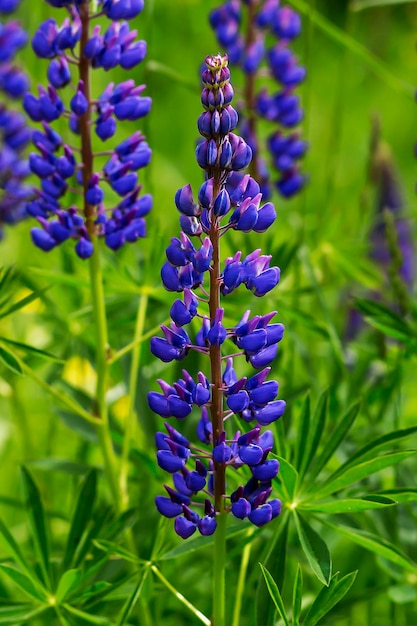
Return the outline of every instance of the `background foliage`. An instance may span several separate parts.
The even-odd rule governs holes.
[[[262,244],[282,271],[281,286],[252,312],[277,309],[287,331],[273,370],[289,409],[276,427],[281,471],[275,490],[284,501],[284,514],[262,531],[231,523],[227,571],[230,624],[243,626],[275,624],[281,612],[283,623],[411,626],[417,623],[416,397],[415,382],[417,328],[415,298],[408,319],[392,312],[393,293],[380,269],[370,260],[368,236],[375,216],[376,190],[369,178],[369,150],[372,116],[377,114],[396,166],[411,230],[415,233],[415,102],[417,6],[415,2],[365,1],[295,0],[289,3],[302,13],[304,30],[296,49],[309,74],[302,91],[306,115],[303,127],[311,146],[303,166],[311,182],[294,201],[275,199],[280,219]],[[71,243],[47,254],[30,245],[29,220],[9,229],[1,247],[3,272],[0,284],[1,352],[0,406],[1,492],[0,624],[196,624],[205,620],[178,595],[182,594],[209,618],[211,585],[210,538],[182,542],[158,516],[153,503],[164,479],[154,459],[153,436],[160,422],[147,408],[146,394],[161,376],[170,381],[179,377],[180,366],[158,363],[150,354],[147,338],[167,319],[172,298],[160,286],[159,271],[169,239],[178,234],[178,214],[172,201],[176,190],[190,181],[196,189],[202,177],[193,155],[200,109],[198,68],[205,56],[218,50],[206,17],[217,2],[149,0],[138,23],[139,35],[148,41],[148,61],[137,70],[137,82],[145,82],[153,99],[153,111],[142,126],[154,153],[142,183],[154,196],[154,209],[148,220],[148,238],[115,254],[103,249],[112,361],[109,396],[114,444],[119,447],[129,402],[131,350],[123,350],[132,342],[138,301],[148,298],[139,372],[135,375],[137,421],[130,458],[130,509],[117,519],[110,506],[94,429],[61,396],[88,407],[94,384],[94,344],[87,268],[72,252]],[[30,34],[54,11],[43,2],[22,2],[19,17]],[[366,322],[354,342],[345,339],[349,308],[356,306],[364,313]],[[44,80],[46,66],[25,49],[20,56],[35,85]],[[121,75],[110,73],[97,76],[96,91]],[[240,241],[246,254],[259,244],[254,235]],[[244,293],[233,299],[236,315],[246,308]],[[190,371],[199,367],[197,357],[191,357]],[[240,83],[238,70],[232,76],[235,87]]]

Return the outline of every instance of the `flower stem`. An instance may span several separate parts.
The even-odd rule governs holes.
[[[139,341],[143,334],[148,302],[148,295],[144,294],[141,297],[138,309],[134,337],[134,347],[132,351],[129,384],[129,407],[125,427],[121,462],[120,477],[120,487],[122,499],[122,509],[127,508],[129,503],[128,490],[128,465],[131,439],[133,434],[135,422],[135,405],[137,385],[137,380],[140,363],[142,343]]]
[[[213,588],[213,613],[212,626],[225,626],[225,576],[226,554],[226,528],[227,514],[223,512],[217,516],[217,526],[215,534],[214,553],[214,565]]]

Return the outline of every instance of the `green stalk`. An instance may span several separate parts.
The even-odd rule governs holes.
[[[130,446],[133,435],[135,423],[135,407],[138,373],[140,365],[142,343],[140,341],[141,336],[142,338],[145,323],[148,301],[148,295],[144,294],[141,297],[138,309],[134,337],[134,347],[132,351],[129,384],[129,407],[125,425],[120,472],[120,488],[122,500],[121,504],[123,510],[127,508],[129,504],[128,487],[128,471]]]
[[[239,626],[241,609],[242,605],[242,600],[245,588],[246,575],[253,543],[249,540],[255,531],[251,529],[247,534],[245,546],[242,552],[241,562],[236,592],[235,596],[232,626]]]
[[[212,626],[225,626],[225,587],[226,543],[226,528],[227,514],[223,512],[217,516],[217,526],[215,534],[214,551],[213,559],[214,563],[213,590],[213,613]]]
[[[94,322],[96,333],[96,370],[97,378],[95,402],[95,412],[101,421],[97,428],[97,433],[103,457],[106,475],[116,510],[121,511],[121,496],[116,458],[111,438],[106,399],[106,393],[108,373],[107,353],[109,348],[108,344],[107,325],[105,306],[102,273],[99,252],[96,247],[94,252],[90,259],[90,275]]]

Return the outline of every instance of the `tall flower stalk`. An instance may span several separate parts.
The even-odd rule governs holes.
[[[196,406],[200,416],[197,422],[197,445],[191,442],[166,420],[166,433],[158,432],[156,436],[158,465],[172,475],[174,487],[164,485],[168,496],[156,496],[156,506],[162,515],[175,519],[174,527],[178,535],[186,539],[198,529],[202,535],[215,534],[214,556],[213,625],[222,626],[226,623],[225,602],[226,520],[228,513],[261,527],[280,514],[281,501],[269,498],[279,467],[278,460],[267,458],[274,445],[273,432],[261,430],[282,416],[286,402],[277,399],[278,383],[267,378],[284,331],[283,324],[271,322],[276,312],[252,316],[246,311],[239,323],[228,324],[223,300],[242,284],[258,298],[272,290],[280,280],[279,268],[270,266],[271,257],[256,250],[243,259],[240,251],[223,261],[221,253],[221,238],[233,230],[262,233],[272,225],[276,217],[274,206],[269,202],[263,205],[259,185],[250,175],[239,173],[251,163],[252,151],[246,142],[232,132],[237,125],[238,116],[231,104],[233,96],[227,54],[206,57],[206,68],[202,74],[203,87],[201,100],[204,110],[198,120],[198,129],[203,138],[196,148],[197,162],[205,172],[205,179],[195,200],[189,184],[177,191],[175,201],[180,214],[181,233],[179,238],[173,238],[166,251],[167,261],[160,272],[165,289],[184,294],[171,307],[171,326],[161,326],[164,336],[151,339],[151,352],[164,362],[182,361],[191,349],[207,356],[209,363],[209,376],[200,371],[195,379],[185,368],[182,378],[172,384],[162,380],[158,380],[162,393],[151,391],[148,397],[150,408],[162,417],[185,420]],[[237,377],[233,362],[242,355],[258,371],[249,377]],[[240,478],[233,480],[237,486],[229,495],[226,478],[228,468],[238,469]],[[201,321],[201,327],[193,342],[185,328],[195,317]],[[232,422],[239,423],[239,431],[232,430]],[[208,286],[203,286],[209,273]],[[231,341],[232,349],[226,347]]]
[[[31,230],[33,242],[43,250],[50,251],[70,238],[76,241],[75,252],[82,259],[89,259],[91,289],[96,337],[96,364],[97,384],[93,411],[98,419],[98,434],[110,488],[116,509],[128,500],[121,485],[126,489],[126,480],[121,480],[111,438],[106,399],[109,345],[102,272],[98,241],[102,237],[109,248],[116,250],[128,242],[135,242],[146,234],[144,218],[151,208],[153,199],[148,195],[140,195],[141,186],[138,182],[138,171],[149,163],[152,153],[140,130],[110,150],[96,149],[97,142],[105,142],[114,136],[119,122],[126,120],[136,121],[149,113],[152,99],[142,95],[145,85],[136,86],[132,78],[118,84],[110,83],[101,95],[93,95],[92,71],[99,67],[106,71],[119,66],[128,71],[142,62],[146,54],[146,41],[136,40],[137,30],[130,30],[128,22],[143,10],[144,0],[98,0],[46,0],[49,5],[66,9],[68,16],[60,26],[52,18],[41,24],[32,41],[32,47],[39,58],[50,59],[47,88],[40,86],[38,95],[26,94],[24,106],[31,119],[42,124],[42,129],[34,133],[33,142],[38,151],[30,155],[31,170],[40,178],[41,186],[34,201],[29,204],[28,210],[41,224]],[[77,140],[67,144],[51,126],[52,121],[67,117],[70,130]],[[110,187],[112,196],[118,195],[120,199],[113,208],[106,207],[105,185]],[[106,16],[111,22],[103,34],[96,20]],[[71,91],[67,107],[59,92],[68,86]],[[65,198],[70,193],[80,201],[69,206]],[[70,70],[71,66],[75,71],[75,77]]]
[[[28,76],[15,64],[15,54],[26,44],[28,37],[17,20],[8,19],[14,10],[18,8],[20,0],[0,0],[0,92],[2,96],[2,101],[0,105],[0,240],[3,235],[3,228],[5,224],[13,224],[21,220],[26,214],[25,205],[31,194],[31,188],[24,182],[30,172],[26,156],[26,150],[31,138],[31,132],[22,113],[17,110],[16,103],[20,102],[29,85]]]
[[[210,13],[210,22],[219,43],[228,53],[230,63],[241,68],[244,79],[242,87],[242,101],[239,108],[241,118],[239,127],[242,135],[253,150],[253,158],[250,168],[251,175],[259,182],[264,198],[269,198],[272,191],[271,178],[278,175],[274,185],[282,196],[288,198],[299,192],[307,179],[300,171],[299,162],[306,152],[307,145],[297,128],[303,117],[300,99],[295,90],[305,77],[305,68],[297,64],[297,60],[290,47],[291,42],[301,33],[301,21],[299,15],[290,7],[281,5],[280,0],[228,0]],[[276,128],[266,139],[266,151],[270,153],[271,170],[264,157],[263,139],[259,122],[263,119],[275,124]],[[278,91],[269,92],[265,85],[266,77],[277,83]]]

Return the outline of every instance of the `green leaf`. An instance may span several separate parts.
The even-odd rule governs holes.
[[[31,303],[40,297],[50,287],[47,287],[37,292],[33,292],[12,305],[7,309],[0,312],[0,319],[1,319],[23,308]]]
[[[32,580],[31,578],[14,567],[4,564],[0,564],[0,570],[12,580],[17,585],[30,597],[42,602],[47,602],[47,592],[41,588],[37,582]]]
[[[396,339],[410,343],[415,343],[417,339],[416,333],[404,319],[396,314],[383,304],[366,299],[356,299],[355,302],[358,309],[363,314],[366,321],[375,328],[385,334]]]
[[[388,596],[391,601],[397,604],[405,604],[415,602],[417,599],[417,590],[415,585],[411,584],[399,584],[393,586],[388,589]]]
[[[333,474],[334,477],[338,476],[344,472],[347,468],[357,464],[359,460],[362,462],[370,458],[374,458],[376,451],[384,448],[392,443],[416,433],[417,431],[417,426],[406,429],[394,431],[386,434],[374,440],[349,457],[345,463]]]
[[[186,554],[190,554],[196,551],[207,547],[213,545],[214,541],[213,535],[209,536],[201,536],[185,541],[187,542],[182,541],[179,545],[158,557],[158,560],[168,560],[177,558]],[[226,537],[230,538],[243,532],[246,532],[248,528],[248,524],[243,520],[230,524],[227,529]]]
[[[259,564],[263,575],[270,595],[281,618],[286,626],[289,626],[289,621],[286,615],[285,609],[281,595],[277,586],[273,578],[267,569],[260,563]]]
[[[385,490],[379,491],[377,495],[394,499],[398,503],[417,502],[417,489],[405,487],[404,488],[392,489]]]
[[[23,372],[19,363],[13,354],[8,351],[5,347],[0,346],[0,359],[7,368],[13,372],[21,375]]]
[[[64,556],[61,569],[66,570],[73,562],[74,556],[82,541],[83,536],[92,517],[93,509],[95,503],[97,486],[97,472],[93,469],[88,474],[83,481],[80,487],[73,515],[69,532]]]
[[[142,565],[148,563],[146,560],[138,558],[137,556],[126,550],[119,545],[113,542],[101,539],[93,540],[94,545],[96,545],[99,549],[104,551],[109,554],[114,554],[127,561]]]
[[[49,361],[60,363],[62,364],[65,363],[65,360],[55,356],[48,352],[20,342],[13,341],[4,337],[0,337],[0,340],[13,346],[21,349],[24,351]]]
[[[307,395],[302,406],[300,417],[297,426],[297,435],[295,443],[293,465],[299,471],[306,453],[306,444],[309,440],[310,420],[310,416],[311,412],[310,407],[310,395]]]
[[[305,450],[303,458],[303,461],[299,470],[299,481],[303,478],[307,470],[311,467],[312,461],[317,450],[324,430],[327,417],[328,405],[329,390],[325,390],[321,395],[315,409],[312,421],[311,432],[309,438],[304,442],[305,446]]]
[[[21,625],[35,618],[50,608],[48,606],[44,606],[36,608],[32,610],[28,607],[24,608],[24,605],[21,605],[21,608],[15,607],[8,609],[8,613],[0,613],[0,624],[5,626],[15,624]]]
[[[68,595],[78,587],[81,582],[83,578],[83,571],[80,569],[69,569],[64,573],[60,579],[55,596],[57,604],[61,604],[66,597]]]
[[[414,450],[405,451],[382,455],[378,457],[351,467],[341,474],[339,473],[335,479],[333,474],[320,486],[309,494],[308,500],[322,498],[333,493],[335,493],[381,470],[399,463],[405,459],[417,455]]]
[[[319,580],[328,587],[330,582],[332,565],[329,551],[325,542],[302,517],[297,515],[294,510],[294,518],[299,539],[304,552],[313,571]]]
[[[318,476],[342,441],[352,426],[359,412],[360,407],[360,403],[358,402],[351,407],[344,416],[337,427],[326,441],[326,445],[319,455],[315,458],[308,473],[308,482],[305,490],[308,492],[310,485],[315,482],[315,478]]]
[[[348,539],[384,558],[411,572],[416,573],[417,569],[417,564],[412,561],[408,556],[404,554],[393,544],[384,539],[380,536],[375,535],[369,532],[338,524],[334,524],[326,520],[321,520],[323,524],[333,529],[338,533]]]
[[[397,502],[389,498],[383,498],[373,499],[373,497],[363,497],[365,498],[336,499],[324,502],[300,503],[297,508],[301,510],[307,510],[313,512],[331,514],[350,513],[373,509],[377,509],[395,505]]]
[[[113,584],[106,581],[98,581],[87,587],[81,595],[77,596],[76,601],[81,604],[93,599],[96,601],[109,594],[112,590],[125,583],[125,579],[121,579],[117,584]]]
[[[302,600],[303,585],[302,574],[301,568],[299,562],[297,568],[297,573],[295,578],[293,590],[293,626],[299,626],[300,622],[299,620],[301,612]]]
[[[278,477],[278,482],[282,485],[283,491],[283,495],[290,503],[294,500],[296,485],[298,481],[298,474],[296,470],[287,460],[282,457],[272,454],[271,456],[275,458],[279,461],[280,465]]]
[[[73,615],[82,619],[87,622],[92,624],[96,624],[106,626],[116,626],[114,622],[112,622],[106,617],[102,617],[95,615],[91,614],[76,608],[68,604],[63,605],[64,609]]]
[[[27,468],[23,465],[21,469],[22,474],[24,495],[25,497],[25,505],[28,513],[29,521],[32,531],[32,538],[34,543],[36,555],[39,560],[44,581],[46,585],[50,584],[49,569],[49,545],[46,526],[44,510],[39,490]]]
[[[346,595],[356,579],[357,571],[355,571],[348,574],[339,580],[336,574],[332,579],[328,588],[324,587],[310,607],[304,619],[303,626],[314,626]]]
[[[358,12],[367,9],[385,6],[400,5],[404,4],[413,3],[417,0],[353,0],[349,8],[351,11]]]
[[[0,518],[0,535],[2,540],[4,544],[11,554],[14,560],[27,575],[31,578],[35,577],[33,571],[22,554],[18,545],[15,541],[13,537],[8,529]]]

